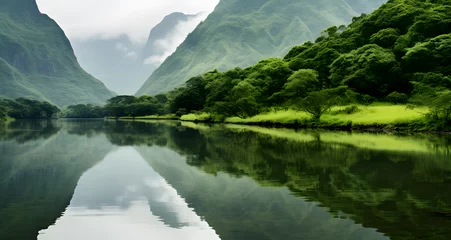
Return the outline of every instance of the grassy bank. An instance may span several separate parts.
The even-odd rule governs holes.
[[[122,117],[119,119],[124,119],[131,120],[129,119],[142,120],[179,120],[180,118],[174,114],[169,114],[165,115],[155,115],[143,116],[132,118],[134,117]]]
[[[251,125],[270,126],[280,126],[294,128],[319,128],[330,129],[353,130],[368,130],[381,131],[385,130],[390,131],[397,130],[420,131],[435,131],[434,127],[429,125],[425,117],[429,110],[428,108],[409,108],[405,105],[373,105],[369,106],[353,106],[336,107],[322,116],[320,121],[312,121],[310,115],[304,112],[292,110],[281,110],[264,113],[248,118],[231,117],[223,119],[216,117],[206,113],[198,114],[189,114],[183,116],[179,119],[183,121],[202,122],[216,122]]]

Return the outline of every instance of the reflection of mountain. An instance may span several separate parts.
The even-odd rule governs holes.
[[[372,135],[340,133],[299,132],[287,130],[246,127],[205,126],[192,124],[188,127],[176,122],[122,122],[85,120],[87,121],[18,122],[1,131],[0,146],[0,239],[34,239],[38,231],[54,223],[70,202],[70,207],[54,226],[45,231],[50,239],[60,239],[61,232],[80,230],[72,236],[99,232],[85,230],[86,225],[103,227],[109,221],[114,237],[123,237],[122,232],[136,233],[135,240],[148,234],[149,229],[159,228],[161,237],[176,238],[182,234],[208,234],[198,237],[215,236],[209,226],[223,239],[450,239],[451,233],[451,166],[449,151],[450,137],[433,135],[407,136]],[[382,147],[387,143],[404,143],[400,149]],[[118,146],[135,146],[135,149],[125,147],[113,152],[114,144]],[[82,172],[94,166],[80,178]]]
[[[184,197],[191,207],[209,223],[223,239],[243,240],[248,239],[342,239],[358,240],[363,239],[386,239],[382,234],[378,233],[373,229],[365,228],[344,217],[344,219],[335,218],[323,208],[318,207],[316,203],[308,202],[303,199],[292,196],[289,190],[285,188],[263,188],[251,179],[247,177],[235,178],[227,174],[220,173],[212,175],[188,166],[184,157],[170,150],[157,147],[139,147],[138,151],[149,163],[160,174]]]
[[[111,144],[102,136],[95,136],[91,137],[71,135],[64,131],[55,130],[55,124],[26,121],[13,124],[20,124],[12,129],[7,129],[7,135],[1,134],[0,139],[0,228],[0,239],[9,239],[22,240],[35,239],[39,230],[45,228],[56,220],[65,209],[70,200],[80,175],[103,158],[112,148]]]
[[[394,239],[414,239],[423,238],[448,239],[451,235],[451,194],[448,190],[451,186],[451,165],[449,153],[449,137],[443,136],[392,137],[394,140],[425,147],[419,151],[415,149],[410,150],[404,145],[400,152],[393,149],[386,151],[380,146],[374,146],[374,151],[370,148],[359,148],[360,143],[353,145],[353,135],[335,133],[346,143],[321,141],[321,134],[309,135],[292,131],[292,140],[247,130],[242,128],[234,130],[218,127],[211,128],[203,127],[197,129],[157,124],[136,124],[132,125],[136,134],[126,136],[128,144],[160,145],[164,144],[168,147],[185,156],[188,164],[198,167],[206,172],[222,176],[221,172],[226,172],[236,176],[249,176],[264,186],[286,186],[297,195],[325,206],[335,215],[349,214],[350,218],[366,227],[375,228]],[[199,213],[217,230],[221,237],[228,236],[233,239],[239,239],[239,228],[252,228],[243,223],[234,225],[229,223],[248,219],[252,222],[264,221],[238,207],[240,214],[233,215],[232,208],[221,214],[220,209],[230,207],[226,204],[220,205],[220,202],[234,203],[234,199],[242,199],[240,195],[233,196],[234,191],[241,191],[238,187],[227,192],[228,186],[220,185],[209,188],[208,184],[216,184],[214,178],[203,177],[198,180],[194,170],[190,173],[178,172],[170,159],[178,157],[174,156],[155,155],[155,151],[140,147],[140,152],[159,173],[163,175]],[[262,206],[255,202],[250,206],[259,206],[265,209],[278,208],[278,214],[283,215],[285,210],[277,205]],[[208,209],[209,204],[221,206],[212,210]],[[373,139],[376,143],[379,137],[373,134]],[[115,135],[115,141],[119,142],[120,135]],[[391,136],[383,135],[382,139],[386,140]],[[356,138],[361,140],[362,135],[356,134]],[[148,128],[151,134],[144,134]],[[228,224],[225,216],[230,216]],[[222,189],[217,193],[214,189]]]
[[[52,226],[46,230],[41,231],[38,239],[129,239],[149,239],[150,235],[154,239],[191,239],[202,240],[219,239],[214,232],[184,201],[170,185],[144,161],[133,148],[122,148],[117,151],[111,153],[99,164],[85,173],[79,181],[70,205],[62,217]]]

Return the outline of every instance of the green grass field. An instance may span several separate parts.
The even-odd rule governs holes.
[[[386,105],[376,104],[369,106],[357,106],[359,111],[349,114],[347,114],[342,110],[349,106],[336,107],[322,116],[321,120],[313,125],[321,127],[342,127],[346,126],[357,127],[365,127],[376,126],[380,127],[389,126],[397,126],[424,123],[425,117],[429,110],[428,108],[409,108],[405,105]],[[312,124],[311,117],[308,113],[294,110],[279,110],[260,114],[249,118],[244,119],[237,117],[229,117],[222,121],[223,123],[244,124],[257,124],[291,125],[295,124],[306,125]],[[206,112],[201,114],[189,114],[181,117],[181,121],[207,122],[214,118]]]

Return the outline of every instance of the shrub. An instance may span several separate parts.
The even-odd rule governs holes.
[[[385,99],[386,101],[395,104],[403,104],[407,103],[408,99],[408,97],[407,95],[403,93],[399,93],[395,91],[395,92],[390,93]]]

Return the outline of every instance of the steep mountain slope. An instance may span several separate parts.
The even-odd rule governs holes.
[[[0,97],[7,97],[12,98],[23,97],[49,101],[60,106],[77,103],[94,103],[101,104],[114,95],[104,84],[87,73],[79,66],[69,41],[60,27],[48,16],[40,13],[35,0],[2,0],[0,4]]]
[[[126,35],[111,39],[95,38],[87,40],[71,40],[76,54],[82,67],[105,83],[108,87],[120,94],[134,94],[153,71],[160,65],[163,60],[176,49],[169,49],[171,44],[175,44],[179,45],[194,28],[197,24],[193,26],[189,29],[185,29],[186,24],[195,18],[199,15],[186,15],[182,13],[172,13],[166,17],[150,31],[149,37],[146,43],[139,43],[131,41]],[[178,43],[174,43],[177,39],[172,38],[182,38]]]
[[[338,25],[349,23],[352,17],[364,12],[370,12],[386,0],[325,0],[321,1],[313,0],[251,0],[247,1],[231,0],[221,0],[213,13],[195,29],[171,56],[152,74],[136,95],[151,94],[167,91],[179,86],[191,77],[213,69],[225,70],[234,67],[245,67],[255,63],[262,58],[273,57],[280,57],[287,53],[290,48],[308,40],[314,40],[322,30],[332,25]]]

